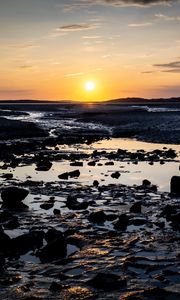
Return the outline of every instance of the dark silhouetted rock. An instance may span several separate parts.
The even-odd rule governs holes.
[[[105,165],[108,166],[114,165],[114,162],[112,161],[108,161],[110,162],[106,162]]]
[[[55,292],[61,291],[63,289],[63,285],[61,283],[53,282],[52,282],[49,289],[50,291]]]
[[[86,164],[90,166],[95,166],[96,164],[96,162],[95,161],[91,161]]]
[[[70,166],[83,167],[83,162],[77,161],[70,163]]]
[[[121,216],[120,214],[118,221],[114,224],[114,228],[118,230],[126,230],[127,226],[130,224],[130,220],[128,216],[126,214],[122,214]]]
[[[54,215],[61,215],[61,211],[58,209],[54,209],[53,211]]]
[[[144,179],[142,183],[143,186],[148,187],[152,184],[151,183],[149,180],[145,179]]]
[[[47,159],[42,159],[44,160],[40,160],[36,165],[37,166],[35,170],[38,171],[49,171],[51,169],[52,165],[52,163]]]
[[[89,203],[87,202],[81,202],[77,201],[76,197],[71,195],[69,195],[66,202],[66,205],[69,209],[74,210],[78,210],[87,209],[89,205]]]
[[[2,228],[0,226],[0,253],[7,254],[9,251],[11,247],[11,241],[10,237],[6,234],[4,232]]]
[[[135,226],[139,226],[143,225],[147,223],[147,220],[144,218],[134,218],[132,219],[131,220],[131,224]]]
[[[54,228],[50,229],[45,233],[45,239],[47,242],[48,243],[53,241],[59,238],[63,238],[64,235],[63,234],[61,231],[57,230]]]
[[[5,173],[7,174],[3,174],[1,177],[5,179],[9,180],[13,178],[13,174],[11,173]]]
[[[107,218],[105,213],[102,211],[96,211],[98,212],[93,212],[89,215],[88,220],[91,222],[97,223],[101,223],[105,222]]]
[[[60,179],[64,180],[68,180],[68,175],[69,177],[68,172],[66,172],[61,174],[57,177]]]
[[[38,248],[42,247],[43,243],[44,233],[43,231],[31,231],[33,232],[26,233],[17,237],[12,239],[11,242],[12,249],[11,252],[12,255],[21,255],[26,253],[31,250],[34,250]]]
[[[41,209],[47,210],[51,209],[54,205],[54,202],[44,202],[46,203],[42,203],[40,206]]]
[[[118,179],[120,177],[120,173],[117,171],[111,174],[112,179],[113,178]]]
[[[30,192],[26,190],[21,188],[15,187],[8,187],[2,191],[1,196],[3,203],[3,207],[7,207],[9,208],[18,206],[22,200],[26,199],[25,198],[29,193]]]
[[[119,275],[108,273],[98,273],[98,274],[94,276],[95,277],[88,281],[89,284],[95,288],[99,289],[108,290],[112,290],[124,288],[127,284],[126,278],[118,276]]]
[[[175,194],[180,195],[180,176],[173,176],[171,179],[171,193]]]
[[[69,177],[74,178],[75,177],[79,177],[80,175],[80,171],[79,170],[76,170],[72,171],[68,173]]]
[[[48,243],[48,244],[38,251],[37,255],[40,259],[42,263],[45,263],[55,261],[65,257],[67,254],[67,244],[64,237],[63,236],[59,238],[54,240],[53,241]]]
[[[130,207],[130,212],[133,213],[141,213],[141,202],[139,201],[135,203]]]
[[[96,187],[100,186],[99,185],[99,182],[96,180],[93,181],[93,186]]]

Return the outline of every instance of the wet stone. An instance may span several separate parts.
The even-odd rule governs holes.
[[[111,273],[99,273],[93,277],[88,283],[93,286],[93,287],[97,289],[110,290],[120,289],[125,287],[127,283],[126,278],[118,276],[118,275]]]

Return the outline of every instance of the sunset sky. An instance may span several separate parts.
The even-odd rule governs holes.
[[[144,97],[148,98],[180,96],[180,1],[142,0],[6,0],[0,0],[0,99],[36,99],[69,100],[103,100],[124,97]],[[87,82],[90,82],[89,86],[94,88],[87,88]]]

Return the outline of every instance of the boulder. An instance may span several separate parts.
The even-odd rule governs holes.
[[[77,201],[76,197],[74,196],[69,195],[66,202],[66,205],[69,209],[74,210],[78,210],[87,209],[89,205],[89,203],[87,202],[81,202]]]
[[[127,226],[130,225],[130,219],[126,214],[122,214],[121,216],[120,214],[118,221],[114,224],[114,228],[118,230],[126,230]]]
[[[49,242],[46,246],[45,246],[41,249],[40,249],[36,255],[39,257],[42,263],[46,263],[58,260],[64,258],[67,254],[67,244],[64,237],[63,236]]]
[[[25,189],[16,187],[11,186],[13,187],[10,187],[6,188],[2,191],[1,196],[2,200],[4,204],[11,204],[13,200],[14,204],[15,202],[18,203],[24,200],[29,193],[30,192]]]
[[[97,223],[102,223],[106,221],[107,219],[107,218],[106,214],[102,211],[96,211],[98,212],[93,212],[89,215],[88,219],[90,222]]]
[[[171,182],[170,184],[171,188],[170,191],[171,189],[171,193],[175,194],[180,195],[180,176],[174,176],[171,178]]]
[[[43,243],[44,233],[43,231],[31,231],[31,232],[23,234],[11,240],[11,244],[12,248],[11,249],[11,253],[13,256],[16,255],[21,255],[26,253],[31,250],[34,250],[38,248],[42,247]]]
[[[29,207],[22,203],[21,203],[29,193],[30,192],[25,189],[16,187],[8,187],[2,191],[1,196],[3,203],[2,207],[5,208],[15,209],[20,210],[24,210],[28,208]]]
[[[112,179],[113,178],[118,179],[120,177],[120,173],[117,171],[111,174]]]
[[[139,201],[137,202],[135,202],[130,208],[130,212],[133,213],[141,213],[141,202]]]
[[[52,165],[52,163],[47,159],[42,159],[44,160],[40,160],[36,165],[37,166],[35,170],[38,171],[49,171],[51,169]]]

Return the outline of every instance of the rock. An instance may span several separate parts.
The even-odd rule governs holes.
[[[61,231],[57,230],[54,228],[50,229],[45,233],[45,239],[47,243],[51,242],[59,238],[63,238],[64,235],[63,234]]]
[[[112,161],[108,161],[110,162],[106,162],[105,165],[108,166],[114,165],[114,162]]]
[[[139,226],[143,225],[147,223],[147,220],[143,218],[135,218],[131,219],[131,222],[130,223],[135,226]]]
[[[52,282],[50,286],[49,290],[55,292],[61,291],[63,289],[63,285],[61,283],[53,282]]]
[[[34,250],[38,248],[42,247],[43,243],[44,233],[43,231],[32,231],[28,233],[26,233],[24,234],[12,239],[11,242],[11,254],[12,256],[17,255],[21,255],[26,253],[31,250]]]
[[[52,164],[48,159],[44,159],[42,160],[41,160],[36,164],[37,166],[35,170],[38,171],[49,171],[51,169],[52,165]]]
[[[3,174],[1,177],[5,179],[9,180],[13,178],[13,174],[11,173],[5,173],[7,174]]]
[[[120,177],[120,173],[117,171],[111,174],[112,179],[113,178],[118,179]]]
[[[98,274],[94,276],[95,277],[88,281],[89,284],[95,288],[99,289],[108,290],[113,290],[117,289],[124,288],[127,284],[126,278],[118,276],[118,275],[111,273],[98,273]]]
[[[143,186],[148,187],[152,184],[151,183],[149,180],[145,179],[144,179],[142,183]]]
[[[139,201],[137,202],[135,202],[130,208],[130,212],[133,213],[141,213],[141,202]]]
[[[50,242],[48,244],[38,251],[36,255],[39,257],[42,263],[46,263],[58,260],[65,257],[67,254],[67,244],[64,237],[63,236]]]
[[[26,190],[21,188],[15,187],[11,186],[13,187],[10,187],[6,188],[2,191],[1,196],[3,203],[3,207],[12,208],[18,206],[18,204],[25,199],[25,198],[29,193],[30,192]]]
[[[58,176],[59,179],[68,180],[69,178],[70,176],[70,178],[79,177],[80,175],[80,171],[78,170],[73,170],[75,171],[67,172],[63,173]]]
[[[54,215],[61,215],[61,211],[58,209],[54,209],[53,211]]]
[[[103,223],[105,222],[107,218],[106,214],[102,211],[96,211],[98,212],[93,212],[89,215],[88,219],[90,222],[97,223]]]
[[[96,187],[100,186],[99,185],[99,182],[96,180],[93,181],[93,186]]]
[[[61,174],[57,177],[60,179],[64,180],[68,180],[68,176],[69,176],[68,172],[66,172]]]
[[[171,185],[170,189],[172,194],[175,194],[180,195],[180,176],[174,176],[171,178],[171,182],[170,186]]]
[[[69,195],[66,202],[66,205],[69,209],[74,210],[78,210],[87,209],[89,205],[89,203],[87,202],[78,202],[75,196]]]
[[[7,254],[9,251],[11,247],[11,241],[10,237],[6,234],[4,232],[2,228],[0,226],[0,253],[5,254]]]
[[[86,164],[89,166],[95,166],[96,164],[96,162],[95,161],[91,161]]]
[[[68,173],[68,176],[72,178],[75,177],[79,177],[80,175],[80,171],[78,170],[74,170],[76,171],[72,171]]]
[[[46,203],[42,203],[40,206],[41,209],[47,210],[51,209],[54,205],[54,202],[44,202]]]
[[[70,162],[70,166],[83,167],[83,162],[76,161],[71,163]]]
[[[120,214],[118,221],[114,224],[114,228],[117,230],[126,230],[127,226],[130,225],[130,220],[128,216],[126,214],[122,214],[121,216]]]

